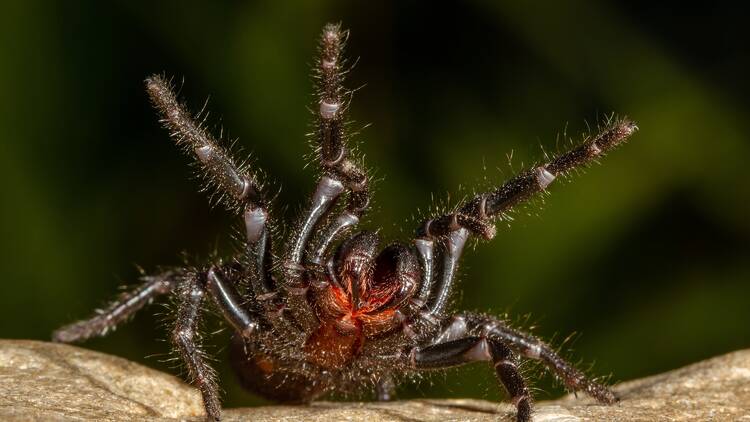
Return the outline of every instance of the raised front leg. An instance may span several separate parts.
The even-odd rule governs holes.
[[[440,317],[450,297],[454,278],[463,247],[470,233],[486,239],[494,238],[496,232],[493,221],[497,216],[502,216],[518,204],[543,191],[557,178],[575,169],[583,167],[602,157],[609,151],[624,143],[638,128],[633,122],[627,119],[613,119],[598,135],[591,137],[571,150],[551,159],[546,163],[517,175],[494,190],[477,195],[459,207],[453,212],[426,220],[418,229],[416,240],[418,247],[428,241],[440,242],[444,247],[443,268],[439,283],[433,283],[431,279],[425,279],[417,298],[422,299],[430,298],[429,303],[421,309],[422,315]]]
[[[430,237],[439,237],[447,235],[460,227],[464,227],[486,239],[491,239],[495,234],[495,229],[491,223],[492,219],[508,211],[518,204],[528,199],[535,194],[546,190],[555,179],[575,169],[583,167],[601,158],[609,151],[624,143],[638,128],[635,123],[627,119],[615,119],[609,123],[603,131],[569,151],[551,159],[546,163],[524,172],[512,178],[496,189],[476,196],[464,204],[455,212],[436,217],[425,222],[419,229],[419,235]]]
[[[212,187],[225,206],[238,211],[243,210],[248,203],[258,206],[264,202],[262,197],[261,188],[256,176],[250,173],[246,167],[238,165],[236,160],[230,154],[191,114],[184,105],[180,103],[172,88],[171,84],[160,75],[154,75],[146,79],[146,89],[154,106],[159,112],[162,117],[161,121],[176,143],[184,149],[186,153],[196,159],[202,170],[202,174],[205,178],[208,185]]]
[[[329,227],[322,233],[309,262],[317,264],[326,264],[322,261],[333,241],[342,237],[356,225],[369,206],[370,202],[369,184],[367,174],[360,166],[347,142],[348,135],[346,129],[345,116],[351,94],[342,84],[346,70],[346,66],[343,51],[348,32],[342,31],[339,25],[328,25],[324,29],[320,41],[320,51],[314,70],[318,99],[318,107],[316,111],[317,125],[317,148],[320,166],[325,175],[342,183],[347,195],[347,204],[342,214],[330,223]]]
[[[169,82],[159,75],[155,75],[146,79],[146,89],[153,104],[162,117],[161,121],[179,147],[180,145],[188,155],[196,159],[206,184],[213,192],[214,197],[227,208],[237,213],[242,212],[245,224],[250,284],[252,291],[257,295],[268,294],[274,290],[271,270],[272,266],[270,250],[271,242],[268,204],[264,197],[262,186],[257,175],[250,171],[248,165],[240,164],[224,146],[205,129],[199,119],[193,117],[184,105],[180,103]]]

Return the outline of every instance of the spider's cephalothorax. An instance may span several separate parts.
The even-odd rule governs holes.
[[[350,392],[359,388],[375,386],[380,401],[393,397],[394,381],[422,371],[451,367],[477,361],[489,361],[517,408],[517,420],[530,421],[532,397],[518,369],[519,356],[539,360],[572,391],[583,391],[604,403],[613,403],[617,398],[604,386],[592,380],[557,355],[553,349],[535,337],[512,328],[495,316],[470,313],[448,314],[447,307],[463,247],[471,235],[489,239],[496,234],[492,220],[533,195],[543,191],[559,176],[596,160],[626,140],[638,128],[628,119],[611,119],[599,134],[592,136],[573,149],[516,176],[498,188],[476,196],[449,213],[426,220],[410,243],[393,243],[382,248],[376,232],[353,232],[370,202],[368,176],[347,146],[344,120],[349,92],[342,87],[344,61],[341,55],[346,35],[336,24],[324,27],[314,74],[318,82],[316,147],[322,172],[308,208],[282,250],[280,239],[273,239],[273,221],[257,173],[240,164],[190,115],[161,76],[147,78],[146,89],[171,136],[199,165],[208,182],[228,208],[241,216],[245,235],[242,249],[233,258],[197,268],[176,268],[142,279],[143,283],[88,319],[63,327],[53,334],[54,341],[71,342],[105,334],[159,295],[174,294],[179,299],[172,340],[186,366],[192,383],[201,390],[208,418],[220,419],[220,404],[215,376],[200,350],[199,320],[208,299],[234,330],[232,362],[244,386],[270,399],[287,402],[308,402],[330,392]]]

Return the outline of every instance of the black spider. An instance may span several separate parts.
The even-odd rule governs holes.
[[[474,197],[450,213],[425,221],[410,244],[392,243],[381,250],[378,234],[364,231],[349,236],[370,204],[369,178],[346,145],[345,114],[349,92],[342,87],[344,61],[341,55],[347,34],[336,25],[325,26],[314,74],[318,82],[317,149],[322,173],[307,210],[282,251],[272,252],[279,243],[272,236],[274,223],[264,191],[255,173],[235,160],[179,103],[169,83],[158,75],[146,79],[147,91],[174,141],[195,157],[207,180],[229,209],[242,215],[246,237],[243,250],[230,259],[199,268],[176,268],[142,279],[142,285],[124,294],[90,319],[63,327],[52,335],[56,342],[73,342],[105,334],[157,296],[170,293],[178,297],[179,304],[172,339],[189,372],[191,382],[201,390],[208,418],[218,420],[221,412],[215,375],[201,352],[198,326],[206,297],[212,302],[235,332],[231,352],[234,367],[245,387],[269,399],[286,402],[309,402],[328,392],[344,392],[375,385],[379,400],[392,399],[395,380],[425,370],[452,367],[475,361],[490,361],[517,408],[518,421],[530,421],[532,397],[518,369],[519,356],[540,360],[572,391],[583,391],[605,404],[615,403],[616,397],[605,386],[587,378],[542,341],[508,326],[503,320],[487,315],[468,313],[449,314],[446,309],[464,245],[472,234],[490,240],[495,234],[493,219],[535,194],[544,190],[559,176],[594,161],[623,142],[638,128],[628,119],[612,119],[604,130],[564,154],[514,177],[498,188]]]

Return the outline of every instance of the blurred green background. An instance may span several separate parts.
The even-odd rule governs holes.
[[[500,182],[510,174],[507,154],[514,150],[514,168],[542,157],[540,146],[554,150],[556,137],[564,130],[575,137],[613,111],[632,117],[642,127],[631,142],[570,183],[555,185],[544,206],[528,207],[492,241],[467,254],[460,289],[460,308],[531,314],[544,338],[580,332],[571,356],[595,363],[594,372],[622,380],[648,375],[750,345],[750,194],[745,163],[750,156],[748,27],[744,13],[729,6],[635,1],[579,2],[511,2],[473,1],[441,5],[430,2],[255,2],[11,1],[3,3],[0,21],[0,178],[4,184],[0,202],[0,337],[48,339],[53,328],[84,316],[137,276],[134,263],[147,268],[180,263],[180,250],[204,258],[216,247],[226,252],[234,218],[219,208],[209,208],[183,158],[160,127],[143,91],[144,76],[161,71],[185,80],[182,94],[196,111],[208,95],[214,123],[228,129],[282,188],[275,212],[291,220],[313,186],[314,168],[304,169],[312,99],[309,72],[320,28],[326,21],[339,21],[352,30],[348,56],[361,58],[348,82],[349,87],[365,86],[356,94],[351,113],[357,125],[374,124],[357,137],[378,178],[375,205],[366,228],[382,226],[385,237],[407,239],[415,225],[414,218],[447,193]],[[163,307],[153,306],[108,337],[84,345],[169,370]],[[500,396],[490,371],[482,365],[400,390],[402,396],[469,396],[496,399]],[[228,406],[261,403],[239,389],[227,368],[221,335],[214,342]],[[541,399],[562,393],[547,380],[535,381]]]

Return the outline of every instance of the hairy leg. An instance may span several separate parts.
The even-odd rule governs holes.
[[[270,250],[271,242],[268,206],[258,176],[250,171],[247,165],[239,164],[225,147],[206,130],[178,99],[170,83],[157,74],[146,79],[146,89],[154,106],[162,117],[161,121],[178,146],[197,161],[208,186],[224,206],[237,213],[242,213],[245,224],[249,273],[252,291],[257,295],[267,294],[273,291],[273,282],[270,272],[272,266]]]
[[[597,135],[588,139],[578,146],[567,152],[551,159],[546,163],[518,175],[496,189],[476,196],[458,208],[455,212],[430,219],[424,222],[417,232],[417,241],[432,240],[440,241],[445,247],[442,272],[439,283],[430,285],[431,298],[422,312],[433,316],[440,317],[446,306],[451,293],[453,280],[465,241],[469,233],[478,235],[486,239],[494,238],[496,232],[492,220],[496,217],[508,211],[517,204],[546,189],[558,177],[572,170],[589,164],[623,143],[637,130],[637,126],[629,119],[617,119],[608,123],[607,127]]]
[[[321,166],[326,174],[342,182],[350,194],[346,210],[359,218],[366,210],[370,201],[370,196],[367,176],[352,157],[351,150],[347,148],[344,118],[347,107],[344,97],[350,94],[342,85],[346,64],[342,55],[348,32],[344,31],[337,25],[329,24],[324,28],[320,43],[320,53],[315,70],[319,98],[318,119],[318,144]]]
[[[207,272],[196,274],[186,280],[178,291],[178,315],[172,335],[173,342],[186,366],[192,383],[200,389],[207,414],[210,419],[218,420],[220,416],[219,396],[213,369],[206,363],[204,355],[200,348],[200,337],[199,328],[204,296],[208,294],[225,320],[234,330],[240,338],[252,341],[259,328],[258,322],[241,304],[239,295],[235,287],[235,282],[226,278],[221,267],[212,266]]]
[[[181,276],[172,270],[157,275],[140,277],[143,283],[134,289],[123,293],[105,308],[96,312],[96,315],[86,320],[79,321],[56,330],[51,337],[53,341],[66,343],[82,341],[95,336],[104,336],[128,319],[139,310],[149,303],[156,297],[171,292],[177,285]]]
[[[241,299],[235,287],[235,283],[226,281],[219,268],[213,265],[206,274],[206,289],[224,318],[240,336],[250,340],[259,327],[254,317],[249,314],[246,309],[242,306]]]
[[[456,212],[440,216],[426,221],[420,229],[420,234],[427,237],[439,237],[448,235],[459,227],[463,227],[489,240],[496,234],[490,220],[509,210],[517,204],[546,189],[558,177],[574,169],[583,167],[600,158],[607,152],[624,143],[637,129],[636,124],[626,118],[613,121],[598,135],[587,140],[568,152],[553,158],[548,162],[516,176],[495,190],[478,195],[461,206]]]
[[[462,313],[451,318],[435,341],[442,342],[454,340],[463,336],[474,335],[495,339],[501,341],[521,356],[540,361],[572,391],[582,391],[596,399],[601,403],[610,404],[614,403],[618,400],[613,393],[605,386],[589,378],[564,359],[548,345],[539,339],[529,334],[511,328],[501,320],[490,316],[467,313]]]
[[[601,403],[612,404],[618,400],[612,391],[604,385],[592,380],[556,353],[550,346],[533,336],[508,327],[501,321],[494,319],[488,319],[484,324],[484,328],[489,336],[500,339],[523,356],[540,361],[560,379],[570,391],[582,391],[591,396]]]
[[[186,367],[190,381],[194,385],[201,391],[205,408],[209,419],[219,421],[221,409],[215,371],[206,363],[204,353],[200,348],[201,336],[199,330],[198,331],[205,292],[198,274],[187,279],[178,289],[178,309],[176,322],[172,334],[172,341]]]
[[[522,422],[527,422],[531,420],[531,397],[527,386],[517,367],[516,358],[507,346],[501,341],[487,337],[475,336],[470,336],[412,349],[409,355],[409,366],[415,369],[439,369],[453,367],[473,362],[482,361],[491,362],[498,378],[507,391],[517,409],[517,421]]]
[[[243,166],[239,166],[226,149],[221,146],[217,140],[198,123],[184,105],[179,102],[169,82],[159,75],[154,75],[146,79],[146,89],[154,106],[162,117],[162,123],[176,143],[183,148],[188,155],[193,156],[201,167],[209,185],[213,187],[229,209],[243,210],[245,204],[250,203],[257,206],[262,205],[263,200],[259,183],[255,175],[251,174],[248,169]]]
[[[342,183],[348,196],[347,204],[342,214],[335,219],[321,236],[310,261],[315,264],[322,264],[331,244],[344,235],[358,224],[359,220],[369,207],[370,197],[368,178],[365,171],[359,166],[353,156],[353,151],[347,145],[347,134],[345,129],[346,97],[351,94],[342,85],[346,69],[343,51],[348,32],[344,31],[337,25],[328,24],[324,29],[320,40],[319,55],[314,68],[318,94],[317,125],[317,149],[321,168],[327,176]]]
[[[323,174],[313,195],[311,203],[292,242],[284,267],[287,280],[289,307],[296,319],[307,331],[316,326],[317,320],[308,300],[309,279],[315,278],[315,271],[319,271],[330,253],[331,245],[357,225],[361,216],[367,210],[370,200],[367,176],[354,160],[351,151],[346,145],[345,116],[346,108],[345,97],[348,93],[342,84],[345,64],[342,54],[347,34],[336,25],[326,25],[320,40],[320,53],[314,68],[318,94],[316,148]],[[343,212],[326,227],[318,227],[326,217],[342,194],[346,194],[347,204]],[[312,255],[306,256],[309,248]],[[310,248],[311,240],[314,246]]]
[[[324,176],[320,180],[314,193],[310,207],[294,239],[291,251],[284,264],[286,296],[287,308],[304,330],[308,332],[317,327],[317,318],[308,300],[308,292],[310,285],[308,268],[303,265],[303,261],[309,238],[315,229],[321,218],[325,216],[343,191],[343,185],[337,180]]]

